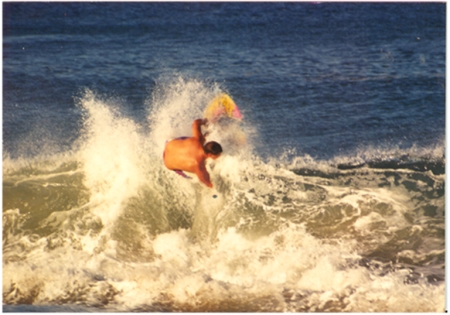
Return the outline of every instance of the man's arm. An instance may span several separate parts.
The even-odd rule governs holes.
[[[202,182],[208,187],[212,188],[213,186],[213,184],[211,183],[209,174],[206,169],[204,162],[203,163],[199,163],[199,166],[196,172],[196,174],[200,181]]]
[[[204,145],[205,139],[204,135],[201,132],[201,125],[205,124],[206,122],[206,120],[202,119],[197,119],[193,122],[192,129],[193,137],[198,138],[202,146]]]

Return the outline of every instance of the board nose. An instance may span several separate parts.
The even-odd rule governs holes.
[[[244,118],[243,117],[240,111],[237,106],[236,106],[233,111],[232,114],[233,117],[240,120],[240,119]]]

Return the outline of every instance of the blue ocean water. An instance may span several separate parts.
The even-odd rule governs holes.
[[[446,3],[320,3],[316,2],[236,3],[77,2],[57,3],[3,2],[3,298],[5,311],[35,310],[74,311],[99,310],[148,311],[444,311],[445,221],[445,49]],[[190,133],[191,120],[200,117],[209,100],[220,91],[227,92],[241,109],[247,145],[233,144],[233,135],[212,134],[224,143],[225,155],[210,170],[221,198],[211,204],[208,191],[196,184],[174,176],[163,168],[160,158],[165,140]]]
[[[220,83],[247,112],[247,119],[258,127],[260,134],[260,150],[275,154],[287,146],[315,157],[331,157],[341,152],[351,152],[359,147],[376,146],[426,147],[443,141],[445,125],[445,4],[405,4],[387,3],[362,5],[357,3],[312,4],[308,3],[178,3],[111,3],[13,4],[5,3],[4,8],[4,90],[4,148],[13,155],[17,150],[17,139],[34,132],[37,126],[42,133],[59,133],[57,142],[62,146],[70,146],[78,129],[81,116],[74,103],[73,97],[87,86],[98,92],[123,98],[127,106],[138,118],[146,108],[145,102],[158,80],[164,77],[183,76]]]

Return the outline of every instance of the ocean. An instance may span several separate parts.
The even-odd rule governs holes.
[[[446,3],[442,3],[200,2],[162,3],[152,2],[3,2],[3,266],[3,312],[445,312],[445,89]],[[213,191],[193,179],[185,179],[165,168],[161,158],[166,140],[191,134],[191,121],[202,116],[207,103],[219,92],[228,92],[242,111],[243,121],[211,126],[207,139],[219,141],[225,151],[220,158],[207,164],[214,187]]]

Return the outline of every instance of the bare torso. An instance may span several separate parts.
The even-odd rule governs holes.
[[[201,126],[204,122],[200,118],[194,121],[192,128],[193,132],[193,137],[175,139],[166,143],[164,154],[164,163],[167,168],[171,170],[183,171],[195,173],[201,182],[202,182],[209,187],[213,187],[208,173],[205,166],[205,159],[211,156],[205,153],[203,146],[205,139],[201,131]]]
[[[201,163],[204,159],[203,154],[204,156],[203,148],[197,138],[191,137],[192,138],[180,139],[175,139],[167,143],[165,148],[164,157],[164,162],[166,167],[171,170],[181,170],[189,172],[195,173],[197,168],[198,163]]]

